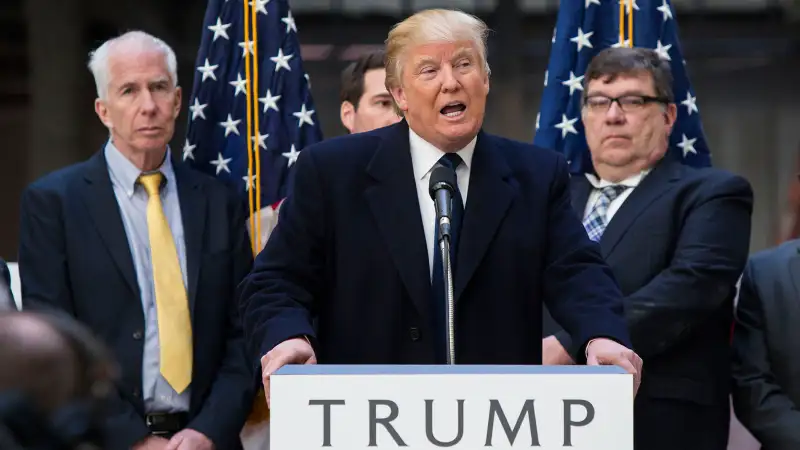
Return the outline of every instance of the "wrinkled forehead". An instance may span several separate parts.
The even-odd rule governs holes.
[[[594,79],[590,80],[587,84],[586,95],[600,95],[615,96],[628,94],[649,95],[656,95],[654,81],[651,74],[645,71],[636,71],[636,72],[613,74],[604,74]]]

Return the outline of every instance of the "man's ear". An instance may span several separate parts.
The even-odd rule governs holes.
[[[352,134],[354,129],[355,115],[355,107],[351,102],[347,101],[342,101],[340,108],[340,119],[344,127]]]
[[[407,99],[405,95],[404,91],[402,87],[394,87],[390,89],[390,93],[395,101],[398,108],[404,113],[408,111]]]
[[[677,119],[677,107],[675,103],[671,103],[667,105],[664,113],[665,119],[665,124],[667,132],[668,137],[671,133]]]
[[[112,129],[113,127],[113,123],[109,115],[108,110],[106,106],[104,101],[99,98],[95,99],[95,111],[100,120],[107,128]]]
[[[175,104],[174,117],[177,118],[180,114],[181,109],[182,105],[182,90],[180,86],[176,86],[175,91]]]

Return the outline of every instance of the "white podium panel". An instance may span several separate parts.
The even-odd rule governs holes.
[[[456,450],[496,449],[587,450],[633,450],[633,377],[616,366],[355,366],[309,365],[284,367],[274,374],[271,381],[271,450],[301,450],[324,449],[342,450],[405,449],[421,450],[446,448]]]

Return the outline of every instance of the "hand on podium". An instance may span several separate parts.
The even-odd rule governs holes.
[[[277,345],[261,358],[262,374],[262,381],[268,407],[270,403],[270,397],[269,382],[271,374],[287,364],[316,364],[316,357],[313,349],[308,339],[302,337],[287,340]]]
[[[604,338],[597,338],[590,341],[586,348],[587,365],[617,365],[633,375],[634,379],[634,394],[635,396],[640,386],[643,361],[634,351],[612,340]]]

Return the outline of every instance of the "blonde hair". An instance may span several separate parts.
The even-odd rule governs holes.
[[[427,9],[419,12],[398,23],[391,29],[385,42],[386,48],[385,66],[386,70],[385,86],[391,92],[392,88],[400,86],[404,61],[403,60],[404,53],[412,46],[434,42],[445,42],[468,41],[473,42],[478,52],[479,61],[482,65],[485,73],[490,75],[490,70],[487,60],[487,47],[486,42],[489,30],[486,24],[477,17],[458,10],[442,9]],[[396,112],[399,109],[395,103]]]

